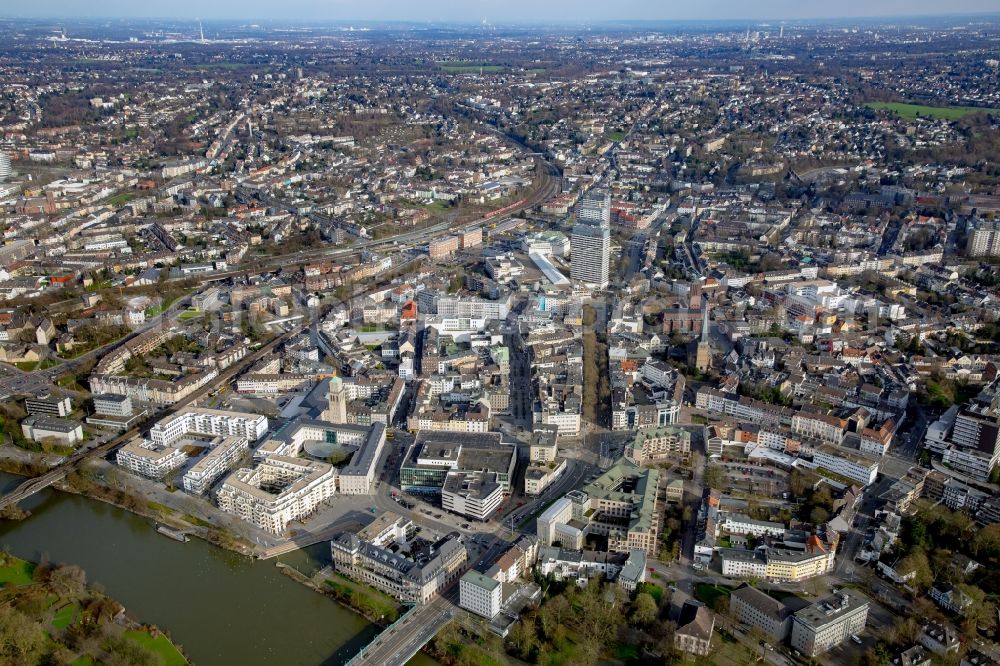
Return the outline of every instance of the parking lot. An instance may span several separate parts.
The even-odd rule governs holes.
[[[776,499],[788,499],[785,493],[789,493],[789,474],[782,470],[771,467],[757,465],[752,463],[728,462],[719,464],[727,478],[728,487],[734,490],[745,492],[754,495]]]

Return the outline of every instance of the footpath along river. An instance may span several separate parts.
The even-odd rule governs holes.
[[[155,625],[167,632],[197,666],[266,665],[332,666],[344,663],[377,633],[377,628],[359,615],[281,574],[273,561],[253,561],[196,539],[183,544],[156,533],[149,520],[101,502],[49,489],[30,498],[21,505],[33,513],[27,520],[0,524],[0,546],[6,546],[16,556],[38,562],[44,555],[53,562],[79,565],[86,571],[88,582],[101,584],[110,596],[124,604],[131,618]],[[284,560],[305,571],[324,558],[323,548],[313,548],[309,554],[297,553]],[[17,484],[19,477],[0,472],[0,490],[5,491]],[[433,666],[437,662],[418,654],[408,666]]]

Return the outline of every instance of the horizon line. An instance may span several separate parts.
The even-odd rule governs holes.
[[[522,19],[430,19],[356,18],[301,18],[293,20],[283,18],[245,17],[214,17],[197,19],[183,15],[165,16],[149,16],[116,14],[74,15],[69,14],[49,15],[15,15],[0,13],[0,20],[28,21],[51,20],[61,21],[100,20],[171,21],[215,21],[251,23],[309,24],[386,24],[480,26],[486,21],[491,27],[532,25],[555,27],[577,27],[587,25],[656,24],[721,24],[733,22],[747,22],[785,24],[801,22],[876,21],[908,19],[935,19],[979,17],[1000,19],[1000,10],[972,12],[936,12],[870,15],[799,17],[754,17],[696,18],[675,19],[665,18],[599,18],[570,21],[563,19],[542,20]]]

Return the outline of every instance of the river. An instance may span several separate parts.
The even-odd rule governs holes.
[[[283,575],[272,561],[253,561],[197,539],[182,544],[156,533],[148,520],[102,502],[47,489],[21,504],[33,513],[27,520],[0,524],[0,543],[16,556],[37,562],[44,556],[53,562],[78,565],[86,571],[88,582],[101,584],[109,595],[124,604],[130,616],[139,621],[154,624],[169,634],[197,666],[274,664],[311,666],[343,664],[377,633],[377,628],[352,611]],[[329,562],[323,546],[290,555],[285,561],[307,572],[310,567]],[[5,491],[17,484],[19,478],[0,472],[0,489]],[[407,666],[429,666],[436,662],[419,654]]]

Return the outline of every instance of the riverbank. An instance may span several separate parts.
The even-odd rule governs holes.
[[[83,495],[47,489],[22,502],[32,515],[25,521],[0,521],[0,547],[26,561],[71,563],[87,571],[87,578],[106,590],[106,594],[127,606],[130,616],[164,629],[183,647],[186,655],[199,666],[267,666],[278,663],[331,666],[344,664],[376,635],[378,629],[352,610],[284,576],[273,563],[254,560],[214,546],[199,538],[182,543],[157,533],[149,519],[104,501],[96,501]],[[17,486],[21,479],[0,474],[0,487],[7,491]],[[1,656],[0,663],[11,663]]]
[[[75,566],[52,565],[44,562],[37,564],[0,552],[0,657],[7,663],[56,663],[73,664],[126,663],[140,665],[183,666],[189,663],[187,657],[164,633],[154,626],[141,625],[128,617],[124,605],[87,585],[83,570]]]
[[[396,621],[399,617],[403,608],[396,600],[373,588],[362,585],[335,573],[329,572],[329,568],[319,571],[311,578],[292,566],[278,561],[276,565],[283,574],[319,593],[324,595],[349,608],[377,626],[384,628]]]
[[[68,474],[65,479],[54,486],[58,490],[106,503],[174,529],[191,536],[195,536],[213,545],[246,557],[254,557],[255,551],[253,545],[243,538],[216,527],[205,520],[173,509],[163,504],[147,499],[141,494],[124,487],[115,487],[98,481],[98,477],[93,476],[84,471],[75,471]]]
[[[238,550],[230,539],[212,538],[219,531],[191,512],[176,510],[141,496],[136,477],[108,475],[117,469],[102,460],[84,466],[88,482],[81,484],[75,475],[52,489],[45,490],[21,503],[31,517],[21,522],[0,520],[0,543],[25,559],[39,561],[46,558],[80,565],[143,620],[153,622],[179,637],[198,666],[237,663],[246,664],[297,663],[330,666],[345,663],[379,631],[374,625],[385,626],[392,613],[374,612],[367,594],[342,596],[320,579],[284,575],[274,564],[252,559],[249,541]],[[293,559],[307,558],[306,572],[317,572],[329,564],[328,548],[296,552]],[[184,544],[156,533],[153,523],[162,523],[200,538]],[[206,504],[185,494],[173,501],[179,506]],[[287,627],[286,605],[299,620],[293,630]],[[437,664],[433,659],[419,653],[410,664]],[[7,491],[19,484],[18,478],[3,475]]]

